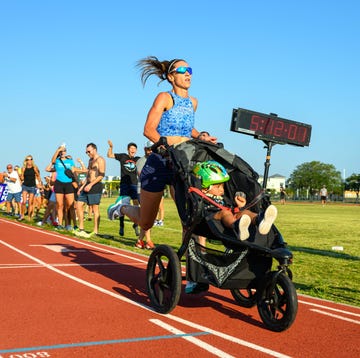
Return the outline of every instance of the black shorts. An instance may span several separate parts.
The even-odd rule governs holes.
[[[57,194],[69,194],[74,193],[74,189],[72,184],[71,182],[67,183],[61,182],[57,180],[56,179],[54,186],[54,192]]]
[[[167,185],[172,185],[174,178],[174,173],[169,163],[168,159],[163,157],[156,153],[152,153],[148,158],[140,174],[141,188],[149,192],[160,192],[164,190]]]

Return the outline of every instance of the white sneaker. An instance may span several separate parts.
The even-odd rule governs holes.
[[[164,222],[162,220],[158,220],[157,222],[157,226],[162,227],[164,226]]]
[[[242,242],[243,241],[249,238],[250,234],[249,233],[249,227],[251,223],[251,217],[246,214],[244,214],[240,219],[238,224],[239,232],[239,238]]]
[[[110,220],[114,220],[118,218],[123,216],[123,214],[121,214],[121,207],[125,205],[130,205],[131,198],[128,196],[121,196],[123,197],[119,197],[117,201],[113,204],[108,207],[107,211],[108,219]]]
[[[37,226],[43,226],[43,225],[42,221],[38,221],[40,222],[37,222]]]
[[[80,231],[76,231],[75,234],[76,236],[84,238],[90,238],[90,234],[89,234],[84,230],[78,230]]]
[[[266,210],[264,214],[264,218],[259,225],[259,233],[263,235],[264,235],[268,234],[273,224],[277,217],[277,209],[274,205],[270,205]]]

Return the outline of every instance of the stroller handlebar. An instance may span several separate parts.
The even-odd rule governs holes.
[[[163,137],[160,137],[159,141],[153,144],[151,148],[151,150],[155,153],[157,153],[163,155],[166,153],[169,146],[167,142],[167,138],[162,136]]]

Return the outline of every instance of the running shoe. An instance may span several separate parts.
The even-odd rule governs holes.
[[[135,243],[135,247],[139,248],[140,249],[144,249],[145,247],[144,241],[142,240],[137,240],[136,245]]]
[[[90,234],[88,233],[84,230],[81,230],[81,229],[77,231],[76,230],[75,234],[77,237],[86,238],[90,238]]]
[[[190,281],[188,281],[185,287],[185,293],[188,294],[195,294],[203,292],[208,291],[209,287],[209,284],[205,283],[201,283]]]
[[[155,246],[153,242],[147,242],[145,246],[145,249],[148,250],[154,250],[155,248]]]
[[[245,214],[240,218],[238,225],[239,227],[239,238],[242,242],[243,241],[249,238],[250,234],[249,233],[249,227],[251,223],[251,217]]]
[[[155,220],[154,225],[154,226],[163,227],[164,225],[164,224],[163,220]]]
[[[259,227],[259,233],[263,235],[264,235],[268,234],[273,224],[276,219],[277,215],[277,209],[274,205],[270,205],[266,210],[264,214],[264,219],[260,222]]]
[[[115,203],[109,206],[107,210],[108,219],[110,220],[114,220],[118,218],[123,216],[120,211],[122,206],[127,205],[131,204],[130,203],[131,198],[128,196],[119,196]]]

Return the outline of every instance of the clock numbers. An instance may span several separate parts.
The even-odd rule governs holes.
[[[262,118],[260,116],[254,115],[251,117],[250,130],[252,130],[256,132],[260,130],[260,124],[262,120]]]
[[[257,137],[258,139],[267,140],[280,143],[285,143],[302,146],[308,146],[310,141],[312,126],[304,123],[297,122],[271,115],[264,114],[239,108],[233,110],[233,115],[231,129],[233,131],[239,132]]]
[[[296,137],[298,126],[294,125],[295,124],[290,124],[289,127],[288,134],[288,138],[291,140],[296,140]]]
[[[283,137],[284,135],[284,122],[282,121],[276,121],[276,123],[274,127],[273,135],[277,137]]]
[[[266,123],[264,132],[265,134],[269,134],[272,135],[274,127],[274,120],[270,118],[268,118]]]

